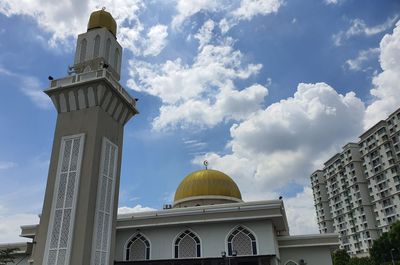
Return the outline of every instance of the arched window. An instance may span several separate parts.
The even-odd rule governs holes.
[[[150,258],[150,244],[148,240],[141,234],[139,233],[130,239],[126,246],[125,255],[125,260],[128,261],[149,260]]]
[[[200,240],[198,236],[189,230],[185,230],[184,232],[179,235],[175,241],[174,250],[175,258],[184,258],[197,257],[201,257],[201,251]]]
[[[291,260],[289,260],[289,261],[284,264],[286,265],[299,265],[297,263]]]
[[[257,255],[257,248],[255,236],[247,229],[241,226],[239,226],[229,235],[228,240],[228,256],[232,256],[233,251],[236,251],[238,256],[249,255]]]
[[[99,56],[100,44],[100,36],[98,35],[96,35],[94,42],[94,49],[93,58],[97,58]]]
[[[109,39],[107,39],[106,44],[105,59],[108,63],[109,57],[111,44],[111,40]]]
[[[117,47],[115,50],[114,64],[114,68],[117,72],[118,70],[118,66],[120,54],[119,55],[119,50]]]
[[[84,39],[81,41],[80,54],[80,62],[81,62],[85,61],[86,55],[87,41],[88,40]]]

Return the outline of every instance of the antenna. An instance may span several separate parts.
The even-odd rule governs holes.
[[[208,161],[206,160],[204,160],[203,165],[204,165],[206,170],[208,169]]]

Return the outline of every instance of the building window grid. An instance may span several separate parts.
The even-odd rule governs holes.
[[[126,261],[148,260],[150,259],[150,244],[146,237],[145,237],[140,233],[136,235],[128,242],[125,253],[125,257]]]
[[[228,240],[228,255],[232,257],[233,250],[237,251],[237,255],[257,255],[257,248],[255,236],[248,230],[245,228],[241,226],[239,226],[229,235]]]
[[[174,254],[175,258],[182,258],[197,257],[201,257],[201,246],[199,237],[191,231],[190,230],[186,230],[182,233],[181,233],[175,241],[174,248]]]

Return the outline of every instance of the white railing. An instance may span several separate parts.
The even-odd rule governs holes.
[[[111,74],[110,72],[105,69],[101,69],[101,70],[92,71],[90,72],[86,72],[51,81],[51,88],[61,87],[64,86],[78,83],[92,80],[100,78],[106,78],[119,93],[124,99],[134,106],[136,105],[136,102]]]

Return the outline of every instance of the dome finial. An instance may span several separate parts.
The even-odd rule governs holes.
[[[206,170],[208,169],[208,161],[206,160],[204,160],[203,165],[204,165]]]
[[[105,11],[106,9],[105,5],[104,7],[103,5],[102,10]]]

